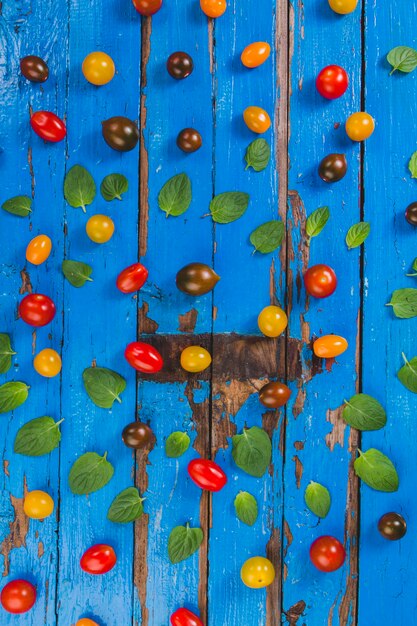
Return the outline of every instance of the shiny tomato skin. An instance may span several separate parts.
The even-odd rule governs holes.
[[[35,265],[39,265],[46,261],[49,256],[51,252],[52,246],[52,242],[50,238],[46,235],[38,235],[31,240],[28,245],[26,249],[26,260],[31,263]]]
[[[203,626],[203,622],[193,613],[189,610],[185,608],[180,608],[173,613],[170,618],[171,626]]]
[[[264,557],[256,556],[246,560],[241,569],[241,578],[243,583],[248,587],[254,589],[260,589],[269,586],[275,580],[275,569],[271,561]]]
[[[359,0],[329,0],[329,4],[332,10],[341,15],[346,15],[353,12],[356,8]]]
[[[2,607],[8,612],[14,614],[21,614],[30,610],[34,605],[36,601],[36,587],[29,582],[21,579],[17,579],[9,582],[2,590],[0,599]]]
[[[117,559],[114,549],[110,546],[105,544],[96,544],[85,551],[81,558],[80,563],[81,569],[87,573],[94,575],[101,575],[107,573],[115,566]]]
[[[52,321],[56,313],[55,303],[49,297],[42,294],[29,294],[24,297],[19,306],[19,316],[23,321],[32,326],[39,327],[44,326]]]
[[[27,493],[24,499],[24,511],[27,516],[32,519],[41,520],[45,519],[54,513],[54,501],[48,493],[40,490],[34,490]]]
[[[47,111],[37,111],[31,115],[30,123],[32,128],[36,134],[46,141],[53,142],[58,142],[64,139],[66,135],[66,128],[65,124],[58,116],[51,112]]]
[[[123,293],[127,294],[135,292],[141,289],[141,288],[145,283],[148,277],[148,270],[140,263],[135,263],[121,271],[117,278],[116,284],[118,289]]]
[[[359,142],[366,140],[373,134],[375,127],[375,122],[372,116],[365,112],[357,112],[350,115],[345,124],[346,133],[352,141]]]
[[[333,294],[337,286],[337,278],[333,269],[326,265],[322,264],[318,264],[313,266],[307,270],[304,276],[304,282],[307,292],[312,296],[316,298],[326,298]]]
[[[226,0],[200,0],[200,6],[203,12],[209,17],[213,18],[217,18],[224,14],[227,8]]]
[[[88,618],[82,618],[76,622],[75,626],[98,626],[100,625],[96,622]]]
[[[271,124],[271,120],[268,113],[260,107],[256,106],[250,106],[245,109],[243,114],[244,120],[247,126],[251,131],[256,133],[261,134],[265,132],[270,128]]]
[[[133,368],[142,373],[149,374],[153,374],[159,372],[162,368],[164,364],[162,357],[158,351],[151,345],[143,342],[131,342],[126,348],[125,353],[125,357],[128,362]]]
[[[349,83],[348,75],[344,69],[337,65],[329,65],[321,70],[316,79],[316,87],[321,96],[328,99],[336,99],[342,96],[347,90]]]
[[[204,490],[214,492],[218,492],[226,485],[227,481],[226,475],[220,467],[219,465],[212,461],[207,459],[193,459],[188,466],[188,473],[197,486]]]
[[[340,568],[344,563],[346,556],[345,548],[339,540],[331,536],[321,536],[313,542],[310,548],[310,558],[314,566],[322,572],[332,572]]]
[[[162,0],[132,0],[134,6],[138,13],[144,16],[152,16],[160,10],[162,6]]]
[[[34,361],[34,368],[37,373],[47,378],[51,378],[57,376],[61,371],[62,367],[62,363],[60,355],[56,351],[52,349],[47,348],[42,350],[35,356]]]
[[[94,51],[86,56],[82,64],[82,72],[87,81],[94,85],[99,86],[105,85],[111,81],[115,74],[115,65],[113,59],[105,53],[101,51]]]
[[[266,42],[255,42],[248,45],[243,51],[241,55],[241,60],[243,65],[248,68],[255,68],[261,65],[269,58],[271,50],[270,45]]]
[[[319,358],[334,358],[340,355],[346,351],[348,347],[348,343],[345,338],[335,335],[326,335],[319,338],[314,342],[313,347],[314,354]]]

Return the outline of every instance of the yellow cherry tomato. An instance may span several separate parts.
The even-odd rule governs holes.
[[[50,238],[46,235],[38,235],[31,240],[28,245],[26,249],[26,257],[27,261],[35,265],[39,265],[46,261],[49,256],[51,252],[52,246],[52,242]]]
[[[345,15],[351,13],[356,9],[359,0],[328,0],[330,6],[332,10],[339,14]]]
[[[94,621],[88,618],[82,618],[76,622],[76,626],[98,626],[97,622]]]
[[[208,17],[215,18],[219,17],[225,13],[227,6],[226,0],[200,0],[200,5],[202,10]]]
[[[103,215],[98,214],[91,217],[88,221],[86,225],[86,231],[89,238],[94,242],[100,244],[108,242],[111,238],[114,232],[114,223],[110,217]]]
[[[35,356],[34,363],[34,367],[37,373],[45,377],[50,378],[55,376],[59,374],[61,370],[62,366],[61,357],[55,350],[51,349],[43,349]]]
[[[271,48],[269,44],[265,42],[254,42],[246,47],[243,51],[241,55],[241,60],[243,65],[249,68],[253,68],[257,67],[261,65],[267,60],[270,55]]]
[[[114,62],[110,56],[103,52],[95,51],[87,55],[84,60],[82,66],[82,71],[87,81],[97,86],[105,85],[111,81],[115,74],[115,66]]]
[[[200,346],[189,346],[182,351],[180,359],[181,365],[183,369],[189,372],[195,373],[200,372],[206,369],[210,366],[212,359],[210,353],[204,348]]]
[[[248,559],[243,565],[241,569],[241,578],[244,584],[248,587],[255,589],[263,588],[271,584],[275,578],[275,570],[271,561],[264,557],[257,556]]]
[[[375,127],[374,119],[368,113],[362,112],[358,112],[351,115],[347,120],[345,126],[347,135],[351,140],[359,142],[367,139],[373,134]]]
[[[246,124],[250,130],[256,133],[261,134],[265,132],[269,129],[271,125],[271,121],[269,116],[267,112],[263,109],[259,107],[255,106],[251,106],[246,108],[243,115]]]
[[[258,325],[261,332],[268,337],[277,337],[282,334],[287,327],[288,323],[288,319],[286,313],[278,306],[271,305],[264,308],[260,313],[258,317]]]
[[[348,347],[348,343],[345,338],[335,335],[326,335],[319,338],[314,342],[313,346],[313,350],[315,355],[320,358],[332,358],[336,357],[340,355],[346,351]]]
[[[44,519],[50,516],[54,510],[54,501],[48,493],[38,490],[34,490],[26,494],[24,501],[24,511],[27,516],[32,519]]]

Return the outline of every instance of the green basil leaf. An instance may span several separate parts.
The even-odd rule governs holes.
[[[65,420],[55,422],[52,417],[45,416],[31,420],[20,428],[16,436],[14,444],[14,452],[22,455],[38,457],[47,454],[54,450],[59,444],[61,440],[61,434],[58,426]]]
[[[405,46],[399,46],[394,48],[388,53],[387,58],[388,61],[393,68],[389,75],[391,75],[397,70],[405,73],[409,73],[413,71],[417,66],[417,51],[411,47]]]
[[[11,347],[10,339],[9,335],[4,333],[0,333],[0,374],[6,373],[10,368],[12,364],[12,356],[16,354]]]
[[[365,452],[359,451],[360,456],[354,461],[354,470],[358,477],[370,487],[378,491],[387,492],[394,492],[398,490],[399,484],[399,479],[395,467],[388,457],[376,449],[371,448]]]
[[[307,487],[304,496],[306,504],[312,513],[318,517],[325,518],[329,512],[331,504],[331,498],[329,490],[325,487],[317,482],[311,481]]]
[[[417,393],[417,357],[413,357],[409,362],[403,352],[402,356],[404,360],[405,365],[400,369],[398,373],[398,377],[402,384],[409,390],[414,393]]]
[[[0,386],[0,413],[4,413],[12,411],[24,403],[28,396],[29,386],[22,382],[16,382],[12,381],[4,384]]]
[[[243,430],[242,434],[233,436],[232,441],[232,456],[237,466],[251,476],[260,477],[264,475],[271,461],[271,441],[267,433],[262,429],[254,425],[252,428]]]
[[[343,419],[352,427],[358,430],[367,431],[379,430],[385,426],[387,420],[385,411],[382,405],[373,397],[363,393],[354,395],[349,401],[344,401],[346,405],[343,410]]]
[[[114,473],[114,469],[111,463],[107,461],[107,451],[102,457],[94,452],[87,452],[77,459],[74,463],[69,474],[69,485],[72,492],[77,495],[85,495],[97,491],[106,485],[111,479]]]
[[[86,212],[86,206],[92,203],[96,195],[96,186],[93,178],[89,172],[83,167],[79,165],[74,165],[68,172],[65,178],[64,185],[64,196],[69,205],[75,208],[82,208],[83,212]]]
[[[237,517],[241,521],[249,526],[253,526],[257,519],[258,515],[258,507],[257,502],[254,496],[249,493],[245,491],[241,491],[236,497],[234,501],[234,505]]]
[[[191,182],[189,178],[185,173],[182,173],[173,177],[166,182],[162,188],[158,196],[158,203],[161,210],[165,212],[167,217],[170,215],[174,216],[178,216],[184,213],[189,208],[192,198]]]
[[[306,223],[306,232],[307,236],[311,238],[315,237],[320,234],[323,229],[329,220],[330,214],[329,208],[326,206],[317,208],[313,213],[308,216]]]
[[[198,550],[203,540],[203,531],[199,528],[190,528],[188,522],[186,526],[177,526],[171,531],[168,542],[168,552],[169,558],[172,564],[178,563],[186,559]]]
[[[171,458],[177,458],[183,455],[188,449],[190,445],[190,439],[189,435],[185,432],[176,431],[170,434],[166,440],[165,447],[166,455]]]
[[[250,241],[255,248],[254,252],[259,252],[264,254],[272,252],[282,245],[285,234],[285,228],[283,222],[278,220],[272,220],[261,225],[252,232],[250,236]]]
[[[120,394],[126,389],[126,380],[116,372],[110,369],[101,367],[89,367],[84,370],[83,375],[83,381],[87,393],[96,406],[103,408],[112,408],[114,401],[121,403]]]
[[[93,270],[91,266],[85,263],[77,261],[67,260],[62,261],[62,270],[64,275],[72,286],[79,288],[83,286],[86,281],[92,282],[90,276]]]
[[[115,173],[105,176],[100,186],[100,190],[101,194],[105,200],[109,202],[115,199],[122,200],[122,194],[128,191],[128,179],[124,175]]]
[[[385,306],[392,306],[395,316],[402,319],[409,319],[417,316],[417,289],[411,288],[405,288],[394,291],[390,302]]]
[[[408,166],[412,178],[417,178],[417,151],[412,154]]]
[[[369,235],[370,231],[370,224],[366,222],[360,222],[350,227],[346,236],[346,243],[349,249],[352,249],[360,246],[366,240]]]
[[[218,195],[213,198],[210,204],[210,211],[213,221],[217,223],[226,224],[235,221],[243,215],[247,209],[250,197],[249,194],[242,192],[226,192]]]
[[[142,503],[144,499],[140,497],[138,490],[134,487],[130,487],[119,493],[114,499],[107,513],[107,519],[115,523],[127,523],[132,522],[140,518],[143,513],[143,507]]]
[[[412,277],[416,277],[417,275],[417,258],[416,258],[413,263],[412,267],[413,273],[410,273],[406,274],[407,276]]]
[[[22,195],[13,197],[7,200],[2,204],[2,208],[6,211],[17,216],[23,217],[27,217],[31,212],[32,199],[28,196]]]
[[[262,138],[260,138],[253,141],[248,147],[245,156],[245,160],[247,165],[245,169],[251,167],[257,172],[263,171],[268,165],[270,161],[271,155],[271,150],[270,146],[266,140]]]

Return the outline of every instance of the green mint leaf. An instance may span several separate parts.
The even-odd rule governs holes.
[[[270,161],[271,155],[271,150],[270,146],[266,140],[262,138],[260,138],[253,141],[247,148],[245,156],[245,160],[247,164],[246,169],[251,167],[257,172],[263,171],[268,165]]]
[[[2,208],[6,211],[14,215],[21,217],[27,217],[31,212],[32,199],[28,196],[22,195],[13,197],[7,200],[2,204]]]
[[[0,413],[6,413],[12,411],[24,403],[28,396],[29,386],[22,382],[16,382],[12,381],[4,384],[0,386]]]
[[[410,277],[414,277],[417,276],[417,258],[415,258],[412,267],[413,273],[405,274]]]
[[[257,519],[258,515],[258,507],[257,502],[254,496],[249,493],[245,491],[241,491],[236,497],[234,501],[234,505],[237,517],[241,521],[249,526],[253,526]]]
[[[255,426],[251,428],[243,430],[242,434],[233,436],[232,441],[232,456],[237,466],[251,476],[262,477],[266,471],[271,461],[271,441],[267,433],[261,428]]]
[[[7,373],[11,367],[12,363],[12,356],[16,354],[11,347],[10,339],[9,335],[4,333],[0,333],[0,374]]]
[[[210,211],[213,221],[217,223],[226,224],[235,221],[243,215],[247,209],[249,202],[249,194],[242,192],[226,192],[218,195],[213,198],[210,204]]]
[[[409,319],[417,316],[417,289],[411,288],[405,288],[394,291],[391,300],[386,306],[393,306],[393,311],[396,317],[403,319]]]
[[[69,474],[69,485],[72,492],[77,495],[85,495],[97,491],[106,485],[111,479],[114,473],[114,469],[111,463],[107,461],[107,451],[102,457],[94,452],[87,452],[77,459],[74,463]]]
[[[120,492],[114,499],[107,513],[107,519],[115,523],[127,523],[132,522],[140,518],[143,513],[143,498],[141,498],[137,488],[131,487]]]
[[[191,182],[189,178],[185,173],[182,173],[173,177],[166,182],[162,188],[158,196],[158,203],[161,210],[165,212],[167,217],[170,215],[174,216],[178,216],[186,212],[190,205],[192,198]]]
[[[115,199],[122,200],[122,194],[128,191],[128,179],[122,174],[115,173],[105,176],[100,186],[100,191],[102,196],[105,200],[109,202]]]
[[[412,178],[417,178],[417,151],[412,154],[412,155],[409,161],[408,166]]]
[[[307,236],[311,238],[315,237],[320,234],[323,229],[329,220],[330,214],[329,208],[326,206],[317,208],[313,213],[308,216],[306,223],[306,232]]]
[[[166,455],[171,458],[177,458],[183,455],[188,449],[190,445],[190,439],[189,435],[185,432],[175,431],[169,435],[166,441],[165,446]]]
[[[417,51],[411,47],[405,46],[399,46],[394,48],[388,53],[387,58],[388,62],[393,68],[390,74],[392,74],[397,70],[405,73],[409,73],[413,71],[417,66]]]
[[[120,395],[126,388],[126,382],[124,378],[114,371],[110,369],[101,367],[89,367],[84,370],[83,375],[83,382],[88,395],[95,405],[102,408],[112,408],[114,401],[121,402]]]
[[[370,231],[370,224],[366,222],[360,222],[350,227],[346,236],[346,243],[349,249],[349,250],[360,246],[366,240],[369,235]]]
[[[93,178],[89,172],[83,167],[79,165],[74,165],[68,172],[65,178],[64,185],[64,196],[69,205],[75,208],[82,208],[83,212],[86,212],[86,206],[92,203],[96,195],[96,186]]]
[[[188,524],[185,526],[177,526],[171,531],[168,542],[168,552],[169,558],[172,564],[178,563],[186,559],[198,550],[203,540],[203,531],[199,528],[191,528]]]
[[[354,461],[354,468],[355,472],[360,479],[370,487],[378,491],[387,492],[394,492],[398,490],[399,484],[399,479],[395,467],[388,457],[376,449],[372,448],[363,453],[359,450],[360,456]]]
[[[304,496],[306,505],[312,513],[321,518],[325,518],[329,512],[331,504],[331,498],[329,490],[325,487],[317,482],[311,481],[307,487]]]
[[[63,420],[56,422],[51,417],[45,416],[31,420],[20,428],[16,436],[14,444],[14,452],[22,455],[38,457],[47,454],[57,448],[61,440],[61,435],[59,427]]]
[[[357,430],[368,431],[379,430],[385,426],[387,420],[386,413],[382,405],[373,397],[363,393],[354,395],[349,401],[345,401],[345,405],[342,416],[346,423]]]
[[[93,270],[91,266],[85,263],[77,261],[68,260],[64,260],[62,264],[62,270],[64,275],[70,283],[72,285],[77,288],[82,287],[86,281],[92,282],[90,276]]]
[[[285,228],[283,222],[278,220],[272,220],[261,225],[252,232],[250,236],[250,241],[255,248],[254,252],[259,252],[265,254],[272,252],[281,246],[285,235]]]
[[[400,369],[398,373],[398,377],[401,383],[409,390],[414,393],[417,393],[417,357],[413,357],[409,362],[403,352],[402,356],[404,360],[404,366]]]

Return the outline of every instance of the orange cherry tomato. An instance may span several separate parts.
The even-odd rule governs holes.
[[[146,16],[152,16],[160,10],[162,6],[162,0],[132,0],[135,7],[139,14]]]
[[[50,378],[57,376],[60,372],[62,368],[62,364],[60,355],[56,351],[52,349],[42,349],[35,357],[34,360],[34,368],[38,374],[45,377]]]
[[[267,112],[263,109],[259,107],[255,106],[250,106],[245,109],[243,116],[246,124],[250,130],[256,133],[261,134],[265,132],[270,128],[271,124],[271,120]]]
[[[349,138],[353,141],[359,142],[368,139],[373,134],[375,127],[375,122],[371,115],[365,112],[358,112],[351,115],[347,120],[345,126],[346,132]]]
[[[200,0],[200,5],[202,10],[208,17],[215,18],[219,17],[225,13],[227,6],[226,0]]]
[[[267,60],[270,55],[271,49],[269,44],[265,42],[254,42],[246,47],[243,51],[241,55],[241,59],[242,63],[245,67],[252,68],[257,67],[261,65]]]
[[[313,346],[313,350],[315,355],[320,358],[332,358],[336,357],[340,355],[346,351],[348,347],[348,343],[345,338],[335,335],[326,335],[319,338],[314,342]]]
[[[76,626],[99,626],[98,623],[88,618],[82,618],[76,622]]]
[[[51,252],[52,246],[52,242],[50,238],[46,235],[38,235],[31,240],[28,245],[26,249],[26,257],[27,261],[35,265],[39,265],[45,262],[49,256]]]
[[[85,58],[82,64],[82,71],[87,81],[94,85],[99,86],[109,83],[113,78],[115,74],[115,65],[113,59],[107,54],[101,51],[95,51],[88,54]]]

